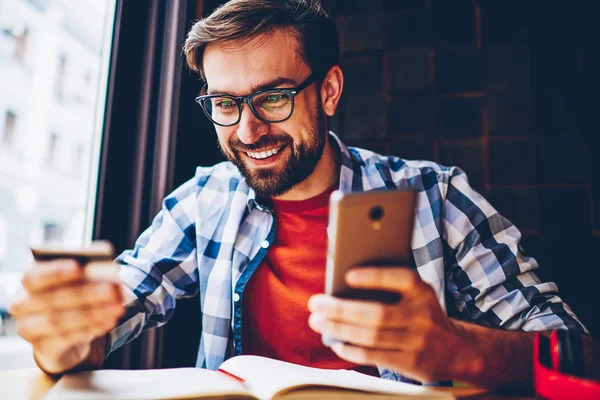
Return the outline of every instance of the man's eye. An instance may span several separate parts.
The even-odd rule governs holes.
[[[215,102],[216,107],[221,108],[228,108],[233,106],[234,104],[235,103],[231,100],[226,99],[224,100],[219,100]]]
[[[281,94],[273,94],[266,97],[265,102],[270,103],[275,103],[281,101],[284,96]]]

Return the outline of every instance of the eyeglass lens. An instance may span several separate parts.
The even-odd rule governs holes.
[[[284,92],[276,91],[267,91],[269,92],[260,93],[254,96],[251,101],[253,110],[261,119],[271,122],[275,122],[283,120],[289,117],[292,111],[292,98]],[[235,124],[238,121],[241,108],[237,99],[226,96],[207,98],[203,102],[203,106],[216,124],[227,125]]]

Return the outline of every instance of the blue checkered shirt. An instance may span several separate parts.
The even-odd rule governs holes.
[[[120,276],[128,293],[127,311],[117,327],[108,334],[107,354],[135,338],[144,330],[165,324],[174,313],[177,298],[199,295],[202,332],[197,358],[197,366],[214,370],[229,356],[242,354],[242,305],[246,284],[267,253],[275,237],[275,218],[270,210],[255,194],[233,164],[224,162],[214,166],[198,168],[194,177],[165,198],[162,208],[149,227],[137,240],[133,249],[124,252],[116,259],[122,264]],[[537,331],[558,329],[587,330],[557,294],[557,286],[551,282],[542,282],[533,271],[538,267],[537,261],[520,253],[520,232],[482,197],[470,187],[465,173],[456,167],[447,167],[426,161],[411,161],[381,155],[362,149],[347,147],[331,132],[330,140],[339,147],[341,162],[339,189],[343,192],[359,192],[384,189],[392,190],[410,188],[418,192],[412,248],[416,269],[423,281],[432,286],[444,310],[456,312],[464,319],[486,326],[509,330]],[[380,376],[391,379],[405,380],[393,371],[380,367]]]

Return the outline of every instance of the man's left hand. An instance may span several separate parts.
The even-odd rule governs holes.
[[[473,336],[453,322],[443,311],[431,286],[422,281],[414,270],[401,267],[393,268],[359,267],[346,274],[346,281],[349,286],[359,289],[372,289],[398,292],[402,299],[396,304],[387,304],[378,302],[344,299],[322,294],[312,296],[308,304],[311,314],[308,325],[315,331],[339,340],[332,348],[340,358],[361,365],[379,365],[384,366],[413,379],[426,382],[456,378],[464,373],[466,368],[481,368],[483,361],[470,352],[476,348]]]

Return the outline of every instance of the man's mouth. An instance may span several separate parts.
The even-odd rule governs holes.
[[[276,147],[272,148],[258,152],[244,152],[248,157],[259,160],[265,159],[271,157],[276,154],[280,151],[285,147],[285,144],[278,147]]]

